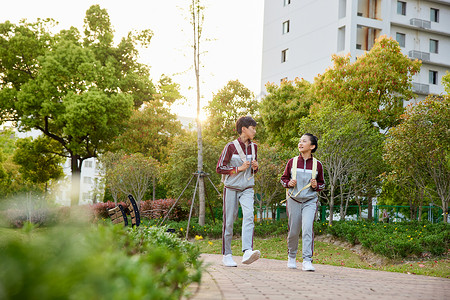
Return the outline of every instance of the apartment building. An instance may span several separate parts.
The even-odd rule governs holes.
[[[350,54],[353,61],[373,46],[375,39],[381,35],[387,35],[398,41],[404,54],[413,59],[419,58],[423,63],[420,73],[413,77],[413,88],[417,95],[416,100],[421,100],[429,94],[440,94],[444,92],[441,80],[443,75],[450,70],[450,1],[437,0],[274,0],[265,0],[264,17],[261,89],[265,93],[266,82],[280,83],[283,79],[292,80],[297,77],[313,82],[315,76],[322,73],[332,65],[331,54]]]

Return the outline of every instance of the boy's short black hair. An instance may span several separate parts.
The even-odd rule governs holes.
[[[236,122],[236,130],[240,136],[241,132],[242,134],[242,127],[246,127],[247,128],[251,126],[256,126],[257,124],[255,120],[250,116],[242,116],[244,117],[240,117]]]

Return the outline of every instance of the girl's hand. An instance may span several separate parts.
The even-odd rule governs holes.
[[[317,180],[315,179],[311,179],[311,186],[314,190],[317,186]]]
[[[288,182],[288,186],[291,187],[295,187],[297,183],[297,180],[293,179],[292,179]]]

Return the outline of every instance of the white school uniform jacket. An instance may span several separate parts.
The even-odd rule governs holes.
[[[224,148],[216,166],[216,172],[220,174],[224,175],[224,183],[225,187],[238,191],[242,191],[249,188],[253,188],[254,184],[254,174],[258,171],[252,169],[251,166],[243,172],[239,172],[237,168],[244,164],[233,142],[229,142]],[[251,141],[246,147],[239,137],[238,141],[246,157],[247,161],[252,161],[252,144],[255,151],[253,156],[257,161],[257,145]]]

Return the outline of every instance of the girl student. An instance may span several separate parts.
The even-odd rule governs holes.
[[[300,156],[289,159],[281,179],[281,183],[287,190],[287,200],[286,209],[288,217],[288,236],[287,240],[288,248],[288,268],[297,269],[296,258],[298,250],[298,246],[300,230],[302,231],[302,270],[307,271],[314,271],[315,269],[312,264],[314,241],[313,224],[315,216],[317,210],[318,196],[317,192],[323,190],[325,186],[323,172],[323,168],[321,162],[315,159],[312,154],[318,149],[318,141],[317,137],[309,133],[305,133],[300,139],[298,146]]]

